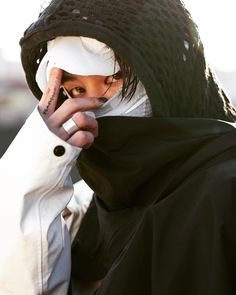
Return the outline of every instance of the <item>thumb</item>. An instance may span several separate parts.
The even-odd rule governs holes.
[[[61,84],[61,80],[63,72],[61,69],[57,68],[52,68],[50,72],[49,79],[46,90],[45,90],[41,99],[39,103],[39,110],[42,116],[46,118],[50,116],[55,110],[57,103],[60,88]]]

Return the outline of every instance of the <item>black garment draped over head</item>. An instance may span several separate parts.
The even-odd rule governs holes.
[[[132,67],[144,85],[151,102],[154,115],[166,117],[207,117],[235,121],[235,112],[224,93],[217,84],[211,71],[205,61],[202,44],[199,37],[197,29],[188,12],[180,0],[111,0],[107,1],[101,0],[53,0],[50,6],[43,11],[38,20],[29,27],[21,40],[22,52],[22,62],[28,83],[35,96],[40,99],[42,94],[34,79],[39,64],[47,49],[46,41],[53,39],[57,36],[82,36],[95,38],[111,47],[115,51]]]
[[[186,294],[197,295],[208,294],[227,295],[236,294],[236,256],[235,252],[236,242],[235,186],[236,164],[236,131],[233,125],[220,121],[205,119],[116,118],[99,118],[101,132],[93,147],[81,153],[78,163],[81,175],[94,190],[96,195],[83,221],[74,243],[72,272],[74,280],[91,281],[104,278],[101,286],[96,294],[101,295],[128,295],[132,294],[143,295],[165,295]],[[131,121],[136,120],[136,131]]]
[[[210,119],[181,119],[114,117],[105,117],[98,120],[100,128],[100,133],[94,144],[90,149],[82,151],[78,162],[79,172],[93,190],[103,201],[106,207],[110,210],[121,209],[132,206],[143,206],[155,202],[163,198],[171,190],[185,179],[187,175],[209,160],[209,157],[214,157],[214,153],[218,154],[217,145],[219,143],[214,141],[221,133],[235,130],[232,126],[226,123],[217,121]],[[201,149],[201,155],[203,146],[207,152],[207,157],[195,162],[197,163],[195,167],[192,160],[197,154],[196,152]],[[189,159],[192,161],[190,167],[187,166]],[[189,171],[185,171],[186,167],[188,167]]]
[[[39,100],[42,94],[35,80],[35,75],[39,64],[47,50],[47,41],[59,36],[82,36],[94,38],[105,43],[122,57],[140,79],[145,88],[151,103],[153,114],[153,118],[123,118],[119,117],[99,119],[99,135],[91,149],[82,151],[78,162],[79,171],[84,180],[89,184],[96,194],[86,215],[74,243],[72,258],[72,277],[76,280],[94,280],[103,279],[102,286],[97,290],[96,295],[229,295],[236,294],[236,225],[235,210],[236,140],[234,126],[216,119],[234,122],[236,117],[234,108],[216,81],[212,72],[205,60],[203,48],[196,26],[180,0],[55,0],[40,14],[39,19],[28,28],[20,42],[22,49],[22,61],[28,85]]]

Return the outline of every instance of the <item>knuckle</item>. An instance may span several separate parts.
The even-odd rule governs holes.
[[[73,119],[77,122],[79,126],[85,126],[87,123],[88,119],[86,115],[82,112],[78,112],[73,115]]]
[[[92,100],[91,98],[92,107],[97,108],[99,106],[101,106],[101,102],[97,99],[99,98],[93,98]]]
[[[54,128],[56,128],[57,124],[54,119],[55,118],[49,117],[45,120],[44,121],[45,123],[49,129]]]
[[[91,133],[87,132],[82,132],[84,131],[80,132],[79,137],[79,143],[81,147],[85,147],[93,143],[94,139],[94,138]]]
[[[69,98],[65,100],[64,104],[69,110],[73,111],[77,110],[78,111],[86,111],[90,109],[94,109],[99,107],[101,104],[97,98],[83,98],[77,99],[73,98]],[[94,116],[89,116],[92,117]]]
[[[101,106],[101,102],[97,99],[99,98],[89,98],[87,99],[88,109],[95,109]]]
[[[63,103],[65,107],[68,107],[66,108],[71,109],[75,107],[76,105],[74,100],[70,98],[66,99],[64,103]]]

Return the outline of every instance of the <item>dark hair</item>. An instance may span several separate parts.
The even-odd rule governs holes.
[[[132,68],[126,63],[125,62],[119,54],[115,52],[115,59],[118,63],[120,67],[120,71],[123,79],[122,96],[123,100],[124,98],[129,100],[132,99],[133,96],[135,92],[139,81],[138,77],[134,72]]]

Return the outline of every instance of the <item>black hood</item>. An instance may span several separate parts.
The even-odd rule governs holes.
[[[236,133],[234,124],[210,119],[192,119],[105,117],[99,119],[100,133],[92,148],[82,151],[78,162],[80,174],[96,194],[83,220],[74,244],[72,255],[73,259],[72,275],[75,279],[94,280],[102,278],[108,273],[98,294],[159,294],[160,289],[162,294],[217,294],[217,290],[224,290],[220,294],[234,294],[225,290],[224,278],[228,284],[229,273],[235,274],[235,271],[228,272],[226,278],[221,274],[225,266],[221,260],[223,254],[234,253],[233,239],[228,240],[229,248],[224,247],[227,242],[227,234],[224,230],[225,223],[229,223],[231,229],[233,224],[232,237],[235,237],[235,210],[234,201],[235,181]],[[207,287],[206,280],[212,283],[216,289],[212,292],[203,292]],[[212,272],[220,274],[219,280],[212,280]],[[231,264],[235,269],[234,254],[229,254]],[[189,288],[186,293],[186,276]],[[221,256],[215,249],[224,252]],[[168,279],[163,280],[163,272]],[[181,278],[178,277],[181,269]],[[224,244],[220,244],[223,238]]]
[[[219,88],[212,72],[205,61],[203,49],[196,26],[192,20],[190,15],[180,0],[113,0],[53,0],[49,6],[40,14],[39,19],[28,28],[20,42],[22,49],[22,62],[28,84],[34,95],[39,99],[42,94],[34,79],[39,64],[47,50],[47,41],[58,36],[80,36],[91,37],[105,43],[121,56],[126,63],[130,65],[145,87],[151,102],[154,116],[173,117],[203,117],[214,118],[231,121],[235,121],[235,111],[223,91]]]
[[[226,159],[225,154],[231,156],[229,150],[235,150],[236,141],[235,134],[235,124],[211,119],[154,118],[110,117],[98,118],[100,130],[99,135],[92,147],[82,151],[78,160],[78,168],[81,176],[103,202],[105,207],[111,210],[120,209],[134,206],[141,207],[156,203],[165,198],[185,181],[208,166],[221,161],[221,154]]]

